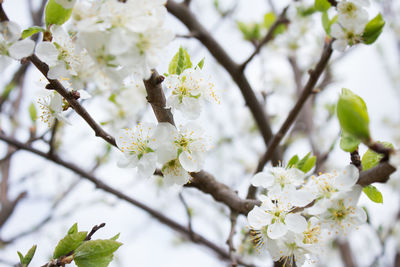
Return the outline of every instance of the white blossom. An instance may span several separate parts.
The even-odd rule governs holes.
[[[348,25],[346,29],[338,23],[334,23],[331,28],[331,33],[332,37],[336,38],[332,45],[333,49],[343,52],[347,47],[348,46],[352,46],[361,42],[362,42],[362,36],[364,28],[359,27],[357,24]]]
[[[150,123],[139,123],[135,129],[123,129],[116,140],[118,148],[125,154],[125,158],[120,161],[119,164],[120,167],[137,167],[138,172],[140,176],[146,178],[151,176],[154,172],[156,168],[157,156],[155,152],[156,148],[156,141],[153,136],[157,125]]]
[[[4,21],[0,23],[0,73],[9,65],[11,58],[18,60],[28,56],[32,55],[34,48],[35,43],[29,39],[19,40],[21,36],[21,31],[19,26],[15,23],[11,21]]]
[[[167,106],[171,107],[173,111],[177,110],[181,111],[183,115],[189,119],[195,119],[199,117],[202,108],[203,100],[209,100],[213,99],[219,103],[219,101],[213,89],[214,84],[204,78],[201,70],[189,68],[185,70],[179,75],[172,75],[168,76],[164,84],[171,90],[171,96],[168,97],[167,102]]]
[[[163,165],[162,170],[164,182],[167,185],[173,185],[171,184],[182,185],[188,183],[191,177],[188,172],[183,168],[178,159],[174,159],[170,161],[169,161]]]
[[[346,0],[338,3],[337,7],[338,13],[338,22],[345,28],[352,28],[356,27],[363,28],[360,30],[363,30],[368,21],[368,13],[364,7],[368,6],[369,2],[360,0]]]
[[[47,123],[49,128],[52,126],[56,119],[65,122],[69,124],[69,122],[66,117],[62,114],[64,110],[63,105],[64,107],[64,104],[63,99],[61,95],[55,91],[51,91],[51,93],[38,99],[38,103],[41,110],[41,114],[40,116],[41,120],[45,123]]]
[[[157,150],[159,163],[163,164],[178,157],[180,163],[185,170],[191,172],[196,172],[201,170],[203,166],[205,154],[209,146],[207,139],[205,138],[203,129],[196,124],[191,122],[179,127],[179,131],[175,127],[168,123],[159,123],[155,136],[158,141],[158,146]]]

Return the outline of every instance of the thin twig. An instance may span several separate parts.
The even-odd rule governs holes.
[[[266,152],[261,158],[256,169],[256,173],[262,171],[265,165],[272,157],[276,148],[284,137],[291,126],[295,121],[297,117],[308,98],[312,93],[315,86],[319,78],[327,65],[330,58],[332,54],[332,39],[326,43],[320,59],[314,70],[310,71],[310,75],[309,79],[295,105],[291,110],[288,115],[284,122],[277,133],[273,137],[269,143],[268,148]],[[248,191],[247,198],[254,199],[256,191],[256,187],[250,186]]]
[[[91,240],[92,236],[100,229],[104,227],[107,224],[103,223],[99,224],[101,225],[97,225],[93,226],[93,227],[89,233],[84,240],[86,241]]]
[[[185,209],[187,215],[188,223],[188,230],[190,231],[191,237],[192,238],[193,238],[192,221],[192,213],[189,206],[188,205],[186,201],[183,196],[183,193],[181,192],[179,192],[178,196]]]
[[[235,267],[238,265],[235,253],[236,251],[233,241],[233,238],[236,233],[236,226],[238,214],[236,212],[232,212],[231,210],[230,219],[231,227],[230,232],[228,238],[226,242],[229,248],[229,253],[231,260],[231,267]]]
[[[269,42],[275,37],[275,31],[281,24],[285,24],[289,23],[289,21],[286,17],[286,13],[288,9],[288,6],[283,9],[283,10],[276,21],[274,23],[269,29],[268,32],[262,40],[257,44],[255,49],[253,53],[250,55],[248,59],[243,62],[240,66],[241,71],[245,71],[244,70],[250,61],[251,62],[254,57],[260,52],[262,47],[266,45]]]

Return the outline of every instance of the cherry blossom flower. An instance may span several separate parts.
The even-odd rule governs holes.
[[[156,168],[157,160],[157,156],[155,152],[156,148],[156,141],[153,136],[157,125],[150,123],[139,123],[135,129],[125,129],[121,130],[119,136],[116,140],[118,148],[125,154],[125,158],[119,161],[119,167],[137,167],[138,173],[141,177],[150,177],[154,172]]]
[[[214,99],[215,101],[220,102],[219,101],[213,89],[214,85],[202,76],[203,75],[200,69],[194,69],[190,68],[185,70],[179,75],[172,75],[168,76],[165,82],[166,87],[172,91],[167,100],[167,105],[172,108],[173,111],[177,110],[181,111],[184,116],[189,119],[195,119],[199,117],[202,107],[203,99],[208,100]]]
[[[49,128],[53,125],[56,119],[63,122],[70,124],[66,117],[62,114],[64,110],[64,104],[63,99],[61,95],[55,91],[51,91],[51,93],[43,97],[38,99],[38,103],[42,113],[40,116],[41,120],[45,123],[47,123]]]

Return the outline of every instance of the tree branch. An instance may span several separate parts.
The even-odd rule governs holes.
[[[286,17],[286,13],[288,9],[288,6],[283,9],[283,10],[276,21],[274,23],[269,29],[267,34],[265,36],[257,45],[254,51],[249,57],[249,58],[240,65],[240,68],[243,72],[246,67],[256,55],[260,52],[262,47],[272,40],[275,36],[275,31],[280,24],[285,24],[289,23],[289,21]]]
[[[56,90],[59,94],[63,96],[70,105],[89,125],[94,131],[96,136],[100,137],[112,145],[116,147],[117,146],[114,138],[104,130],[102,128],[91,116],[86,110],[74,97],[69,91],[65,89],[63,85],[57,80],[49,79],[47,75],[49,68],[46,64],[39,59],[36,55],[33,55],[28,58],[45,77],[46,77],[50,84],[50,89]]]
[[[246,104],[249,108],[253,116],[263,138],[265,144],[268,144],[272,137],[272,130],[267,116],[243,72],[241,71],[241,67],[236,63],[233,60],[213,37],[199,22],[189,8],[182,4],[176,3],[175,1],[169,0],[166,6],[169,12],[182,22],[192,33],[196,33],[195,37],[203,44],[214,57],[225,69],[236,83],[240,90],[245,100]],[[274,159],[277,163],[281,157],[276,152]]]
[[[327,43],[325,43],[325,47],[321,56],[321,57],[314,70],[310,71],[310,75],[309,79],[295,105],[291,110],[288,115],[286,119],[279,130],[274,136],[270,142],[268,148],[266,152],[261,158],[259,162],[257,167],[256,172],[261,172],[265,165],[272,157],[276,148],[284,137],[291,126],[294,123],[304,104],[308,98],[313,92],[315,86],[324,69],[325,69],[332,54],[332,39]],[[247,197],[250,198],[255,198],[256,187],[250,186]]]
[[[193,232],[191,233],[188,228],[167,217],[158,211],[129,196],[110,186],[104,183],[92,174],[87,172],[74,164],[63,160],[57,156],[48,154],[23,143],[8,137],[1,133],[0,134],[0,139],[13,146],[22,150],[28,151],[52,162],[56,164],[64,167],[79,175],[94,184],[97,188],[113,195],[120,199],[125,201],[141,209],[162,223],[181,234],[190,240],[197,244],[203,245],[209,248],[222,258],[226,260],[230,260],[229,253],[224,249],[215,244],[199,234]],[[242,260],[238,259],[238,263],[244,266],[253,266],[253,265],[244,263]],[[190,238],[191,234],[194,235],[192,239]]]

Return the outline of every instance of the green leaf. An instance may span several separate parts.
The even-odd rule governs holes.
[[[28,108],[29,113],[31,121],[34,123],[36,121],[37,117],[37,113],[36,106],[35,107],[34,103],[31,103]]]
[[[364,30],[362,37],[365,44],[369,45],[374,43],[380,35],[382,33],[385,22],[383,19],[381,14],[378,14],[377,16],[370,21],[368,23],[365,27]]]
[[[379,164],[380,160],[384,157],[384,155],[377,153],[369,149],[368,149],[364,155],[363,156],[361,161],[363,168],[363,170],[367,170],[372,168]],[[384,147],[389,148],[394,148],[394,147],[391,143],[387,142],[377,142],[384,145]]]
[[[290,168],[294,166],[299,160],[299,159],[298,155],[294,155],[289,161],[287,165],[288,168]]]
[[[269,29],[273,24],[276,20],[276,16],[275,13],[271,12],[264,14],[264,22],[263,26],[267,29]]]
[[[330,36],[330,33],[332,24],[336,22],[338,18],[338,15],[335,16],[331,19],[330,20],[328,14],[326,11],[322,13],[322,24],[325,31],[328,36]]]
[[[372,185],[369,185],[363,188],[363,192],[367,195],[369,199],[376,203],[383,203],[383,199],[382,194],[377,188]]]
[[[46,6],[45,11],[45,18],[46,26],[48,27],[53,24],[57,25],[61,25],[65,23],[71,16],[72,12],[72,8],[70,9],[66,9],[64,8],[54,0],[49,0]]]
[[[67,254],[72,251],[78,248],[82,243],[86,237],[87,236],[87,232],[77,232],[75,233],[66,235],[63,239],[60,240],[55,249],[53,254],[53,258],[55,258],[55,259]]]
[[[74,259],[75,263],[78,267],[107,267],[109,264],[113,259],[113,255],[111,254],[112,255],[102,257],[94,258],[76,258]]]
[[[17,85],[13,82],[8,83],[5,87],[4,90],[1,95],[1,99],[2,97],[5,101],[6,100],[11,92],[16,86]]]
[[[315,4],[314,5],[316,10],[323,12],[328,10],[331,6],[331,4],[326,0],[315,0]]]
[[[24,39],[27,38],[37,33],[41,32],[45,32],[45,29],[41,27],[37,26],[35,26],[28,28],[23,31],[21,36],[23,40]]]
[[[342,131],[341,135],[340,144],[340,148],[345,151],[348,152],[352,153],[353,152],[357,149],[361,141],[360,140],[344,131]]]
[[[21,260],[21,264],[24,266],[22,267],[27,267],[30,263],[36,251],[37,245],[33,245],[32,247],[27,253],[24,257],[22,261]]]
[[[242,33],[244,39],[248,41],[252,41],[261,39],[261,29],[260,24],[254,23],[246,23],[238,21],[237,24],[237,25],[239,29]]]
[[[114,240],[91,240],[85,242],[75,250],[74,256],[74,260],[78,267],[106,267],[111,261],[113,257],[113,253],[123,244]]]
[[[24,257],[22,253],[18,251],[17,252],[17,253],[20,259],[20,263],[22,264]]]
[[[364,142],[368,142],[370,138],[369,123],[369,117],[366,105],[362,98],[355,94],[351,91],[347,89],[343,88],[337,104],[337,114],[340,124],[341,128],[346,132],[350,134]]]
[[[297,8],[297,11],[298,15],[303,16],[301,17],[306,17],[311,15],[315,13],[318,10],[316,10],[314,5],[313,5],[309,7],[305,7],[301,6]]]
[[[78,227],[76,222],[74,225],[69,228],[71,229],[69,229],[67,234],[73,234],[78,232]]]
[[[196,66],[195,68],[197,69],[198,68],[203,69],[205,58],[203,57]]]
[[[110,239],[110,240],[114,240],[115,241],[119,238],[120,234],[119,232],[118,234],[111,238]]]
[[[311,156],[311,152],[310,152],[305,156],[299,161],[298,161],[294,167],[306,173],[311,170],[314,166],[316,161],[316,157],[315,156],[309,157]]]
[[[175,74],[179,75],[185,70],[192,67],[192,63],[190,57],[190,56],[186,50],[181,47],[180,47],[178,52],[175,55],[171,61],[169,65],[169,74]]]
[[[304,173],[308,173],[315,165],[316,161],[316,156],[311,156],[313,157],[308,158],[305,163],[301,169]]]

